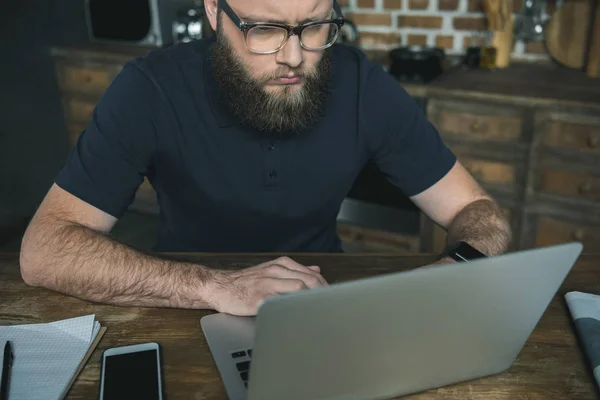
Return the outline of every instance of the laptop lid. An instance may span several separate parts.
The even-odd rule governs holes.
[[[395,397],[501,372],[512,364],[582,250],[580,242],[516,252],[470,262],[430,267],[337,284],[267,299],[257,313],[253,359],[249,379],[248,400],[343,399],[370,399]]]

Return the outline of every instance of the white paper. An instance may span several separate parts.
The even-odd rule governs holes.
[[[600,296],[595,294],[576,291],[573,291],[566,294],[565,298],[573,319],[584,318],[592,318],[600,320]]]
[[[11,341],[14,358],[10,381],[9,394],[9,400],[58,400],[64,395],[64,391],[75,373],[80,363],[100,329],[100,324],[94,320],[94,314],[45,324],[36,324],[9,326],[0,326],[0,345],[2,349],[7,339]]]

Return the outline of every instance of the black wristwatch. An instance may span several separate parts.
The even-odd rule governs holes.
[[[465,262],[474,260],[480,258],[486,257],[487,256],[467,243],[463,241],[459,242],[454,244],[449,245],[444,251],[441,258],[448,256],[459,262]]]

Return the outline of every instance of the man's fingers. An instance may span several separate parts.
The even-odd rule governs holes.
[[[281,257],[271,262],[274,264],[281,265],[289,269],[306,273],[313,271],[312,269],[296,262],[288,257]]]
[[[301,290],[308,289],[308,287],[305,282],[300,279],[290,279],[277,279],[275,283],[273,288],[275,292],[280,294],[296,292]]]
[[[307,287],[312,288],[327,285],[323,277],[318,274],[313,272],[307,273],[290,269],[280,265],[272,265],[266,268],[269,277],[274,277],[280,279],[295,279],[303,281]]]
[[[322,285],[328,285],[325,279],[320,274],[320,266],[305,266],[294,261],[287,257],[282,257],[273,261],[273,264],[280,265],[289,269],[304,273],[307,273],[311,275],[315,275]]]

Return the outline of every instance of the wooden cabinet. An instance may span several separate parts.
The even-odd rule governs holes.
[[[573,241],[581,241],[588,252],[597,252],[600,248],[600,223],[582,219],[578,220],[556,216],[546,215],[539,215],[534,222],[535,232],[535,246],[544,246]]]
[[[553,67],[540,67],[540,77],[531,77],[531,83],[522,79],[513,71],[529,67],[518,66],[494,75],[479,71],[472,73],[461,71],[433,85],[428,91],[428,116],[458,158],[482,186],[499,201],[512,225],[514,238],[511,249],[524,249],[573,241],[582,241],[585,251],[600,251],[600,83],[578,75],[577,71],[559,70],[552,76]],[[427,251],[440,251],[445,244],[445,232],[423,216],[421,249]],[[558,82],[555,86],[539,85],[544,81]],[[514,83],[522,81],[521,87]],[[532,74],[526,70],[524,76]]]
[[[57,64],[57,75],[59,86],[65,90],[76,92],[102,94],[110,84],[121,69],[121,65],[108,64],[101,62],[96,63],[78,64],[72,64],[70,59],[65,59]]]
[[[542,112],[538,126],[544,145],[559,150],[573,150],[586,154],[593,154],[600,155],[600,116],[596,115],[582,115],[576,112],[571,114],[552,112]]]
[[[539,193],[561,196],[571,199],[579,199],[585,201],[596,202],[600,204],[600,171],[596,171],[587,173],[582,172],[566,171],[556,167],[546,167],[540,170]]]
[[[345,223],[338,223],[337,231],[340,238],[346,251],[351,252],[379,253],[383,252],[387,253],[391,252],[414,253],[419,253],[419,235],[405,235],[384,231],[367,228]]]
[[[585,252],[600,252],[600,147],[596,144],[600,134],[600,110],[596,107],[568,106],[540,109],[536,114],[534,129],[535,140],[532,151],[528,196],[529,200],[525,209],[525,230],[521,240],[521,246],[525,248],[556,244],[571,241],[579,241],[583,243]]]
[[[519,108],[502,105],[493,105],[467,100],[457,102],[452,99],[443,100],[436,98],[430,99],[428,113],[431,119],[435,120],[437,127],[448,137],[454,137],[458,139],[466,139],[472,141],[515,142],[521,140],[523,136],[523,112]]]

